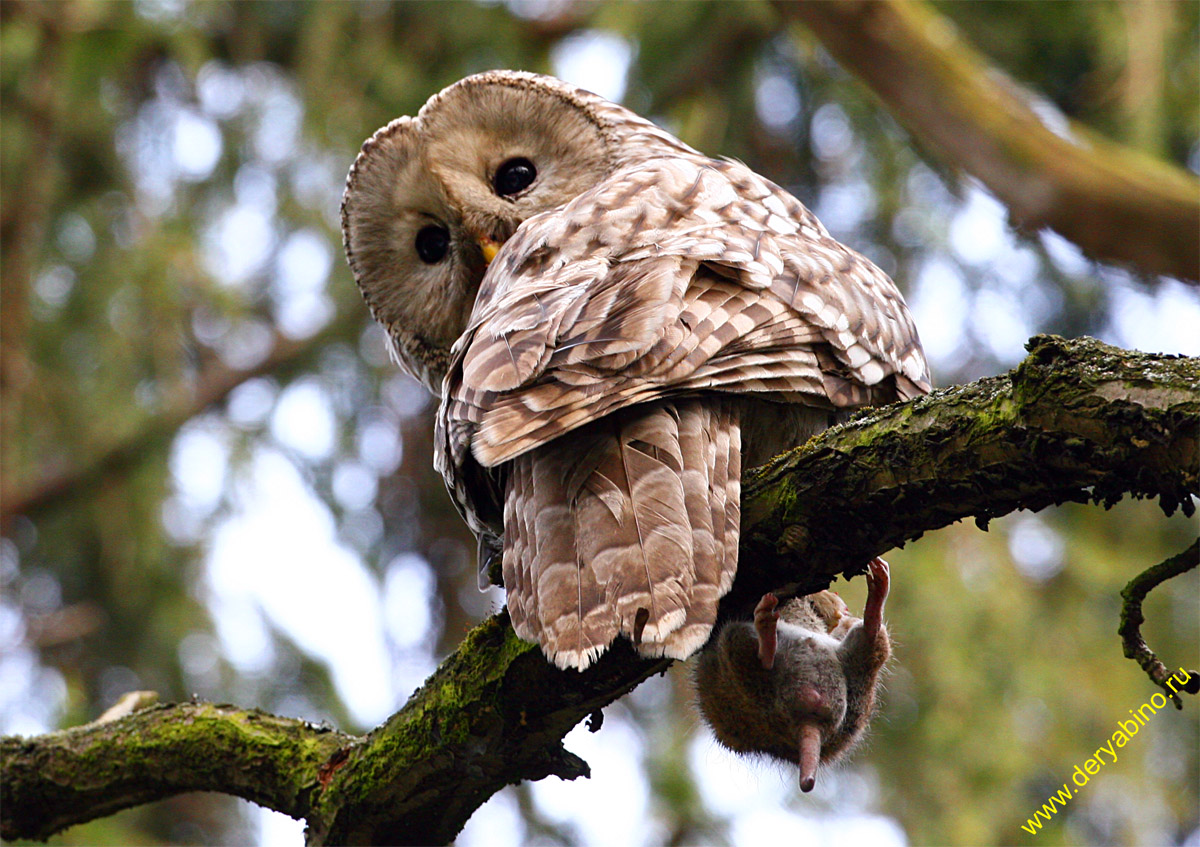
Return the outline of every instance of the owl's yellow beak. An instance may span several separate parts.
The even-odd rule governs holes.
[[[490,237],[482,236],[476,240],[480,247],[486,264],[490,264],[500,250],[501,244]]]

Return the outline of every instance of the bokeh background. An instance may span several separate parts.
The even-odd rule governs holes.
[[[475,589],[473,544],[430,465],[432,398],[392,363],[342,260],[337,212],[345,174],[364,137],[463,75],[497,66],[551,72],[631,106],[705,152],[736,157],[795,192],[838,237],[882,265],[907,292],[940,386],[1010,369],[1032,333],[1090,334],[1135,349],[1200,354],[1200,298],[1195,287],[1094,264],[1053,233],[1015,234],[992,195],[942,166],[809,36],[760,3],[478,2],[4,2],[1,6],[3,537],[0,541],[0,732],[34,734],[91,720],[125,691],[149,687],[169,701],[197,696],[366,731],[400,706],[471,625],[502,602]],[[722,753],[690,708],[685,665],[610,706],[600,733],[573,732],[566,745],[592,763],[593,779],[510,786],[475,813],[459,844],[955,844],[1198,844],[1197,702],[1163,712],[1036,838],[1019,826],[1155,689],[1120,653],[1118,589],[1139,570],[1185,547],[1197,525],[1142,501],[1112,508],[1071,506],[938,531],[894,554],[890,619],[898,657],[869,746],[802,798],[787,771]],[[1048,123],[1068,116],[1121,143],[1200,172],[1200,3],[1128,2],[956,2],[933,7],[1021,85]],[[52,844],[301,844],[301,824],[229,797],[199,793],[122,813],[54,837]],[[1170,666],[1200,667],[1195,572],[1152,595],[1145,632]],[[863,589],[840,586],[855,607]]]

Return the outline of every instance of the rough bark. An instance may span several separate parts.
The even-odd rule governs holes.
[[[111,722],[97,722],[31,739],[10,736],[0,740],[3,767],[1,835],[5,838],[43,839],[69,826],[139,804],[193,790],[210,790],[235,795],[297,817],[308,814],[310,799],[319,786],[318,769],[353,738],[324,727],[231,706],[202,703],[155,705]]]
[[[960,168],[983,182],[1008,207],[1014,223],[1033,232],[1046,226],[1075,243],[1091,258],[1131,266],[1143,273],[1163,274],[1194,282],[1200,280],[1200,182],[1184,170],[1108,141],[1063,116],[1062,129],[1052,130],[1031,108],[1031,99],[955,35],[954,26],[923,3],[906,0],[840,0],[836,2],[800,2],[777,0],[775,7],[785,20],[802,22],[843,66],[862,79],[915,138],[953,167]]]
[[[517,640],[503,613],[483,622],[395,716],[361,739],[256,712],[205,704],[154,707],[105,724],[89,725],[34,739],[3,739],[2,836],[36,838],[134,804],[192,789],[222,790],[308,820],[310,844],[444,843],[452,839],[473,811],[504,784],[556,774],[568,778],[588,774],[586,763],[562,748],[561,739],[574,725],[670,664],[638,659],[623,641],[586,673],[558,671],[534,647]],[[1036,509],[1063,501],[1094,501],[1108,506],[1125,495],[1157,497],[1165,512],[1192,511],[1200,453],[1200,359],[1126,352],[1089,339],[1070,341],[1045,336],[1032,339],[1028,358],[1009,374],[937,392],[926,398],[865,413],[753,472],[744,492],[744,536],[737,584],[723,607],[730,614],[769,589],[818,590],[837,573],[861,571],[869,557],[971,515],[980,523],[1018,508]]]
[[[742,560],[755,562],[755,584],[736,585],[730,601],[753,604],[761,594],[758,583],[794,581],[803,594],[820,589],[830,575],[861,573],[871,557],[968,516],[985,528],[989,519],[1020,509],[1034,510],[1068,501],[1113,504],[1123,496],[1156,497],[1168,515],[1181,508],[1191,515],[1197,483],[1197,439],[1200,434],[1200,359],[1125,351],[1087,338],[1069,341],[1052,336],[1037,336],[1028,343],[1029,356],[1010,373],[939,391],[915,401],[866,412],[752,473],[744,489]],[[806,572],[797,573],[796,562],[806,562]]]

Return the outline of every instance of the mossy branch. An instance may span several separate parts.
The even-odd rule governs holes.
[[[956,35],[954,26],[925,3],[914,0],[840,0],[836,2],[800,2],[776,0],[775,7],[785,20],[802,22],[837,60],[872,89],[898,121],[945,162],[978,178],[1007,206],[1015,224],[1032,231],[1048,227],[1076,244],[1093,259],[1127,265],[1145,273],[1170,275],[1193,282],[1200,280],[1200,181],[1179,167],[1111,142],[1064,117],[1061,129],[1051,130],[1014,85]]]
[[[202,704],[154,707],[114,721],[33,738],[3,739],[2,837],[40,837],[131,805],[189,790],[219,790],[307,820],[309,844],[447,843],[488,796],[509,783],[555,775],[570,778],[588,774],[587,764],[561,747],[568,730],[670,663],[638,659],[623,640],[586,673],[556,670],[533,646],[518,641],[503,613],[478,625],[400,712],[369,734],[358,738],[259,712]],[[860,415],[752,473],[743,491],[742,569],[722,610],[736,614],[767,590],[815,591],[837,574],[861,571],[871,556],[970,515],[980,523],[1018,508],[1036,509],[1063,501],[1114,502],[1124,496],[1157,497],[1165,512],[1192,511],[1200,457],[1200,359],[1126,352],[1089,339],[1070,341],[1045,336],[1032,339],[1028,359],[1009,373]]]
[[[3,780],[0,784],[0,837],[43,839],[70,826],[136,805],[190,791],[205,790],[235,795],[299,818],[308,814],[322,765],[353,738],[332,730],[250,709],[204,703],[154,705],[112,721],[100,721],[34,738],[6,737],[0,740]]]
[[[1200,359],[1122,350],[1088,338],[1067,341],[1056,336],[1036,336],[1026,345],[1030,355],[1011,373],[941,390],[911,402],[868,411],[751,473],[743,488],[742,560],[755,562],[754,579],[739,579],[726,603],[754,604],[763,584],[792,582],[802,594],[824,588],[832,575],[862,573],[871,557],[969,516],[985,529],[989,520],[1019,509],[1035,510],[1065,502],[1096,502],[1109,507],[1126,495],[1157,498],[1168,516],[1178,508],[1193,514],[1200,452]]]

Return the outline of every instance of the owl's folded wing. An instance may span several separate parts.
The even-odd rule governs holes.
[[[651,160],[622,170],[557,211],[528,219],[494,260],[482,285],[468,329],[456,344],[440,413],[439,464],[461,466],[468,448],[479,465],[494,466],[626,405],[706,390],[747,393],[833,409],[911,398],[930,389],[928,371],[913,322],[894,283],[873,264],[832,239],[808,210],[788,193],[735,162],[675,157]]]

